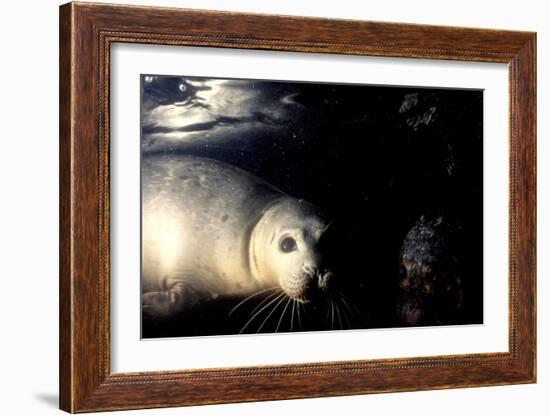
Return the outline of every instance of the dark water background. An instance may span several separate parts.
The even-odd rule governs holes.
[[[465,285],[464,310],[439,324],[482,323],[483,206],[483,91],[467,90],[278,82],[250,80],[233,80],[217,88],[230,88],[231,97],[246,97],[233,103],[226,95],[214,94],[210,102],[203,95],[213,90],[213,80],[204,78],[143,76],[142,81],[142,157],[164,152],[208,157],[232,164],[266,180],[292,196],[304,199],[321,207],[335,222],[325,246],[338,275],[342,290],[356,309],[347,313],[348,321],[340,324],[326,321],[330,310],[322,304],[308,306],[293,322],[293,330],[324,330],[334,328],[398,327],[405,324],[396,318],[395,305],[399,290],[399,252],[408,231],[422,214],[440,214],[462,227],[455,243],[459,251],[461,276]],[[228,319],[228,311],[242,299],[235,297],[199,300],[193,309],[164,320],[143,320],[142,337],[161,337],[239,333],[257,302],[241,308]],[[177,128],[167,122],[171,107],[176,109],[181,122]],[[206,117],[185,121],[186,110]],[[261,331],[273,331],[278,319],[274,317]],[[290,322],[285,320],[279,331],[290,331]],[[165,116],[152,117],[159,108],[166,110]],[[172,132],[182,133],[182,139],[169,138]],[[223,95],[228,102],[216,105]]]

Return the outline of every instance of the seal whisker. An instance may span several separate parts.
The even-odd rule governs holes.
[[[280,299],[275,305],[259,327],[257,331],[258,334],[269,319],[271,316],[279,306],[280,305],[284,302],[285,298],[284,297]]]
[[[320,233],[323,234],[327,231],[327,229],[333,225],[334,221],[335,220],[332,220],[326,224],[321,230]]]
[[[351,313],[352,311],[353,310],[349,307],[351,306],[355,312],[359,317],[362,317],[363,314],[353,302],[347,297],[342,293],[341,292],[341,296],[342,300],[350,310]]]
[[[342,302],[342,303],[344,306],[341,310],[343,316],[347,324],[348,328],[352,329],[352,325],[349,316],[348,317],[349,307],[347,311],[346,309],[346,305],[344,302],[342,297],[340,297],[340,299]]]
[[[339,323],[340,329],[344,329],[343,328],[341,317],[339,306],[337,302],[334,302],[335,307]]]
[[[277,325],[276,328],[275,333],[277,333],[284,316],[288,307],[290,303],[291,299],[292,298],[288,297],[286,304],[282,312]]]
[[[300,328],[300,330],[303,330],[302,322],[301,321],[301,313],[300,308],[301,310],[302,304],[298,302],[297,303],[297,313],[298,321]]]
[[[332,297],[331,295],[329,299],[330,305],[330,329],[333,330],[334,330],[334,300],[333,302]]]
[[[306,304],[302,304],[302,308],[304,315],[304,320],[305,322],[310,321],[310,316],[308,314],[307,310],[308,306]]]
[[[279,288],[275,286],[276,287],[271,287],[254,293],[241,301],[234,307],[231,310],[228,314],[228,317],[230,317],[234,311],[251,299],[263,293],[273,290],[277,290]]]
[[[243,327],[240,331],[239,333],[242,334],[243,332],[256,317],[264,310],[276,301],[280,299],[282,296],[287,295],[283,292],[281,292],[281,293],[264,306],[251,317]]]
[[[263,305],[268,301],[279,294],[283,293],[282,292],[282,290],[278,290],[273,293],[269,294],[266,298],[262,299],[254,308],[251,312],[251,314],[253,314]]]
[[[293,329],[293,324],[295,309],[296,300],[294,299],[292,299],[292,304],[291,317],[291,321],[290,330],[292,333]]]
[[[344,297],[342,296],[340,297],[343,305],[344,305],[345,309],[347,309],[349,313],[351,318],[353,318],[354,315],[358,316],[360,319],[364,321],[362,315],[351,309],[348,303]],[[350,327],[351,329],[351,325],[350,323]]]
[[[350,305],[351,305],[360,319],[366,324],[372,327],[372,323],[369,317],[359,310],[359,308],[355,305],[353,301],[352,301],[342,293],[341,292],[342,300],[348,305],[348,309]]]

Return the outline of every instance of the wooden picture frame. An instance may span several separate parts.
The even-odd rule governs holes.
[[[98,4],[70,3],[60,7],[60,408],[69,412],[83,412],[328,396],[525,383],[536,382],[535,262],[536,252],[536,33],[523,32],[249,14]],[[109,175],[109,94],[110,46],[116,42],[252,49],[505,63],[509,66],[510,185],[509,192],[509,352],[375,360],[292,364],[275,366],[134,373],[110,373],[109,272],[110,268]]]

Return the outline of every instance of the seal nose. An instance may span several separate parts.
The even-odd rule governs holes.
[[[321,269],[316,267],[310,266],[304,266],[303,268],[308,277],[308,282],[307,284],[309,288],[318,288],[324,291],[326,291],[328,287],[329,281],[333,276],[332,272],[325,268]]]
[[[317,274],[318,273],[317,269],[313,266],[308,265],[304,265],[303,267],[303,271],[311,278],[314,278]]]
[[[326,291],[328,291],[327,290],[329,286],[329,282],[333,276],[333,272],[326,270],[324,270],[318,274],[318,285],[321,290]]]
[[[319,271],[315,266],[304,265],[303,270],[307,278],[304,285],[304,291],[310,294],[317,289],[319,275]]]

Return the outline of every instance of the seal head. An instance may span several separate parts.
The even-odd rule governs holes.
[[[266,209],[252,231],[249,251],[251,274],[263,286],[279,286],[291,298],[302,303],[306,303],[329,288],[332,272],[325,268],[323,258],[319,248],[319,242],[327,227],[327,223],[317,207],[302,200],[285,197],[277,200]]]

